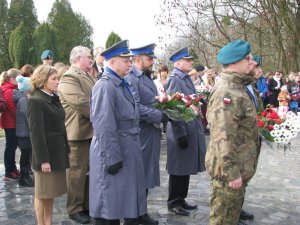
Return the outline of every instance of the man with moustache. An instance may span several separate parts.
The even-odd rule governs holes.
[[[245,188],[255,172],[257,166],[258,150],[260,146],[256,116],[256,112],[257,104],[251,90],[253,78],[252,73],[256,64],[251,55],[251,48],[248,42],[241,40],[235,40],[224,46],[219,52],[217,58],[218,62],[223,65],[223,69],[219,79],[212,91],[209,98],[207,116],[211,132],[211,136],[205,161],[208,172],[211,177],[211,189],[210,216],[209,225],[244,225],[245,223],[240,220],[241,211],[245,194]]]
[[[152,68],[155,56],[154,53],[155,44],[150,44],[139,48],[130,49],[133,56],[132,60],[133,64],[128,75],[125,76],[125,80],[127,81],[138,106],[140,115],[140,137],[146,184],[146,192],[148,195],[148,189],[153,188],[160,185],[160,169],[159,165],[160,151],[160,143],[161,135],[160,122],[167,122],[168,118],[164,113],[152,107],[152,104],[156,101],[155,98],[158,94],[157,89],[154,82],[151,78]],[[139,218],[140,222],[145,222],[148,224],[158,224],[158,221],[151,219],[149,215],[147,214]]]
[[[206,148],[204,131],[201,120],[197,117],[193,121],[188,123],[183,121],[172,121],[168,124],[167,131],[167,168],[169,175],[169,186],[168,207],[169,211],[179,215],[186,216],[190,215],[189,210],[197,209],[197,205],[191,205],[187,203],[185,199],[188,194],[190,175],[195,175],[199,172],[205,171],[204,159],[205,161]],[[193,69],[193,58],[187,47],[179,50],[172,55],[170,59],[174,64],[174,68],[167,81],[166,85],[167,93],[172,94],[179,92],[185,95],[190,95],[197,94],[193,83],[188,73]]]
[[[75,46],[70,53],[70,68],[65,72],[61,78],[59,86],[59,93],[60,99],[66,113],[65,122],[70,149],[71,151],[69,157],[70,163],[70,167],[67,171],[67,208],[69,216],[71,219],[79,223],[86,223],[91,222],[88,213],[88,170],[89,150],[91,139],[93,134],[92,125],[90,121],[90,107],[89,100],[91,92],[95,82],[89,74],[92,67],[92,57],[89,49],[82,46]]]
[[[130,52],[128,48],[128,41],[126,40],[117,43],[100,54],[106,58],[107,66],[103,75],[93,88],[91,99],[91,120],[94,129],[94,133],[90,150],[90,214],[93,219],[93,225],[120,225],[120,219],[124,218],[126,225],[151,224],[138,221],[140,217],[146,214],[147,210],[146,201],[146,190],[143,163],[139,135],[139,109],[129,88],[128,83],[124,80],[124,76],[128,73],[131,66],[130,56]]]

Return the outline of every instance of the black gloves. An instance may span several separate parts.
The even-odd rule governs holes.
[[[182,149],[186,149],[188,146],[188,137],[187,136],[183,136],[179,138],[178,139],[179,147]]]
[[[110,166],[108,166],[107,171],[109,174],[114,175],[117,173],[118,173],[119,169],[121,169],[123,167],[122,162],[122,161],[119,162]]]
[[[162,116],[161,121],[163,124],[168,122],[169,120],[169,118],[166,113],[162,113]]]

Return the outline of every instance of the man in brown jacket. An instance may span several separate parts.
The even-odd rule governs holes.
[[[59,88],[59,95],[66,114],[65,123],[66,126],[68,139],[71,151],[70,156],[70,168],[67,172],[67,182],[68,186],[67,199],[67,208],[70,218],[79,223],[88,223],[90,220],[88,213],[88,171],[89,149],[92,136],[92,125],[90,121],[90,110],[89,99],[94,82],[93,78],[88,74],[92,67],[92,57],[89,49],[82,46],[75,46],[70,53],[70,59],[71,67],[63,75],[60,81]]]

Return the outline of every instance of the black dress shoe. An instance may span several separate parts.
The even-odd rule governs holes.
[[[188,204],[185,200],[181,205],[182,208],[186,210],[192,210],[197,208],[199,206],[195,205],[192,205]]]
[[[168,209],[169,211],[174,213],[178,215],[187,216],[191,215],[190,214],[190,212],[189,212],[184,209],[183,209],[181,205],[176,206],[171,208],[170,206]]]
[[[248,224],[244,222],[241,220],[240,219],[237,225],[248,225]]]
[[[158,225],[159,223],[158,221],[151,218],[148,213],[144,214],[143,216],[139,216],[139,224],[146,225]]]
[[[245,212],[247,211],[241,210],[240,217],[238,217],[242,220],[253,220],[254,219],[254,215],[250,213]]]
[[[79,212],[74,214],[69,215],[69,218],[77,222],[78,223],[83,224],[90,223],[91,220],[90,217],[83,212]]]

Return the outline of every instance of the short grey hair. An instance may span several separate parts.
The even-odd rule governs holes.
[[[91,53],[90,49],[86,47],[82,46],[78,46],[74,47],[71,51],[70,56],[70,64],[76,63],[76,61],[77,61],[79,57],[83,56],[85,52]]]

